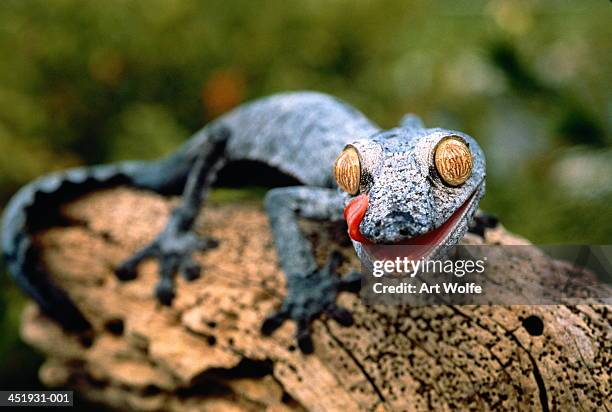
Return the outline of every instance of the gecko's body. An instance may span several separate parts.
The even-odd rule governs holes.
[[[39,178],[17,193],[6,208],[3,222],[2,247],[10,270],[22,288],[32,296],[45,311],[69,328],[86,328],[87,322],[63,292],[52,284],[43,271],[37,267],[29,235],[42,214],[66,196],[105,185],[127,184],[164,193],[175,192],[184,186],[183,202],[173,212],[166,228],[157,239],[123,264],[117,271],[119,278],[126,280],[134,278],[140,261],[151,257],[159,259],[161,278],[156,288],[156,294],[161,303],[170,304],[174,295],[173,276],[180,271],[188,280],[197,277],[200,268],[190,259],[195,250],[213,247],[213,240],[198,238],[192,230],[193,223],[200,209],[207,190],[214,181],[218,170],[229,162],[241,160],[259,161],[295,178],[302,186],[272,189],[266,197],[265,203],[281,264],[288,281],[288,293],[281,308],[264,322],[263,331],[269,334],[287,318],[295,319],[298,325],[297,339],[303,351],[312,350],[308,331],[311,320],[325,312],[346,326],[352,322],[351,314],[334,303],[338,290],[353,288],[360,280],[356,272],[339,279],[334,273],[339,257],[333,253],[324,269],[318,269],[309,245],[300,232],[296,217],[340,221],[345,212],[356,253],[367,260],[370,244],[408,242],[412,239],[429,240],[436,244],[426,252],[430,255],[442,245],[456,243],[465,232],[484,192],[484,157],[475,141],[467,135],[442,129],[425,129],[413,118],[408,118],[401,127],[384,132],[354,108],[328,95],[310,92],[277,94],[243,105],[207,125],[174,154],[155,162],[129,162],[73,169]],[[471,154],[469,177],[459,185],[447,186],[436,172],[433,156],[438,144],[449,137],[466,146]],[[348,144],[358,155],[358,163],[349,173],[359,170],[357,191],[350,194],[339,189],[333,170],[334,161]]]

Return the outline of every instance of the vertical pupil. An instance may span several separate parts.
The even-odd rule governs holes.
[[[436,152],[435,158],[436,168],[445,182],[451,185],[456,186],[466,181],[471,174],[472,164],[471,154],[468,147],[461,141],[454,138],[450,138],[441,142]]]
[[[354,148],[347,148],[340,156],[337,161],[336,168],[336,180],[341,188],[351,194],[356,194],[359,188],[360,169],[359,157]]]

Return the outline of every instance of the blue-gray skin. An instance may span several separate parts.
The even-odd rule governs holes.
[[[485,193],[485,157],[477,142],[465,133],[438,128],[430,128],[416,127],[413,121],[406,126],[381,132],[367,139],[352,142],[353,147],[357,148],[360,155],[363,172],[369,179],[362,179],[360,192],[368,195],[369,202],[367,211],[360,225],[360,232],[373,243],[392,244],[427,233],[440,226],[449,219],[451,215],[467,202],[464,214],[455,228],[449,232],[434,250],[429,252],[429,256],[442,253],[449,246],[456,244],[464,235],[478,208],[479,201]],[[458,187],[449,186],[441,179],[434,166],[434,151],[438,143],[447,136],[460,137],[468,146],[471,152],[473,163],[471,177]],[[362,260],[370,260],[361,243],[353,241],[355,249]]]
[[[342,277],[334,275],[341,257],[333,252],[324,268],[318,268],[310,246],[300,231],[297,217],[333,221],[342,221],[344,208],[352,197],[338,189],[332,171],[334,160],[348,143],[359,149],[368,178],[362,180],[361,192],[369,194],[369,207],[360,227],[361,232],[375,243],[389,243],[412,237],[434,229],[441,224],[472,195],[470,206],[444,242],[453,245],[463,236],[484,192],[484,156],[478,145],[471,137],[459,132],[440,129],[425,129],[416,118],[408,116],[398,128],[383,132],[357,110],[330,96],[313,92],[296,92],[275,95],[242,105],[206,126],[174,154],[155,162],[129,162],[73,169],[39,178],[20,190],[6,208],[3,221],[2,244],[5,259],[18,284],[49,314],[67,328],[81,330],[90,325],[63,291],[52,284],[42,269],[36,266],[37,261],[29,234],[49,223],[48,211],[72,196],[101,187],[126,184],[164,194],[174,193],[184,187],[182,203],[173,211],[166,227],[153,242],[122,264],[116,271],[121,280],[136,278],[138,265],[144,258],[156,258],[160,263],[160,277],[155,292],[161,303],[169,305],[174,297],[174,276],[178,271],[190,280],[199,276],[200,268],[192,259],[193,251],[215,247],[215,240],[199,238],[193,231],[193,224],[218,170],[230,161],[245,160],[260,161],[298,180],[302,186],[271,189],[266,196],[265,203],[280,262],[286,277],[288,291],[281,308],[263,322],[262,331],[269,335],[288,318],[297,321],[297,340],[302,352],[311,352],[310,322],[324,313],[346,326],[353,322],[350,312],[334,303],[338,291],[359,289],[360,274],[355,272]],[[450,187],[441,182],[433,166],[433,149],[439,140],[448,135],[461,136],[469,145],[474,161],[472,176],[461,187]],[[363,256],[362,244],[354,241],[356,252]]]

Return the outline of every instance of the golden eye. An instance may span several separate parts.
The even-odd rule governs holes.
[[[445,137],[436,147],[434,158],[435,166],[443,181],[450,186],[457,186],[462,184],[470,177],[472,170],[472,156],[470,151],[465,142],[456,136]]]
[[[347,146],[335,161],[334,168],[334,174],[337,182],[340,188],[353,196],[359,192],[361,174],[361,166],[358,152],[353,146]]]

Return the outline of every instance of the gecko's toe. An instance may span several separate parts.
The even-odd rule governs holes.
[[[122,281],[127,281],[136,279],[137,275],[137,271],[135,267],[124,263],[115,270],[115,273],[118,279]]]
[[[201,275],[202,268],[199,264],[190,259],[185,263],[184,263],[181,269],[181,273],[184,279],[190,282],[198,279]]]
[[[499,219],[494,215],[487,213],[479,211],[474,217],[469,224],[468,227],[469,232],[481,236],[479,237],[484,237],[486,229],[493,229],[497,227],[499,223]]]
[[[207,237],[202,237],[198,239],[198,249],[204,251],[212,249],[217,248],[219,244],[219,240],[213,237],[209,237],[205,236]]]
[[[343,326],[348,327],[354,325],[354,318],[349,310],[341,306],[335,304],[326,310],[327,314],[338,323]]]
[[[116,276],[122,281],[127,281],[135,279],[137,276],[137,268],[140,262],[155,255],[158,251],[158,247],[156,243],[152,243],[138,251],[123,262],[120,265],[115,271]]]
[[[311,336],[310,322],[307,320],[298,320],[297,324],[296,339],[299,347],[302,353],[307,354],[311,354],[314,350],[313,342]]]
[[[275,312],[270,315],[266,318],[262,324],[261,329],[261,333],[266,336],[270,335],[281,326],[286,319],[288,319],[288,312],[281,310],[276,312]]]
[[[361,287],[362,273],[355,271],[343,276],[340,280],[338,288],[341,291],[351,292],[355,293],[359,291]]]
[[[157,284],[155,288],[155,294],[158,300],[161,304],[166,306],[170,306],[175,296],[174,287],[172,283],[169,279],[162,278]]]

